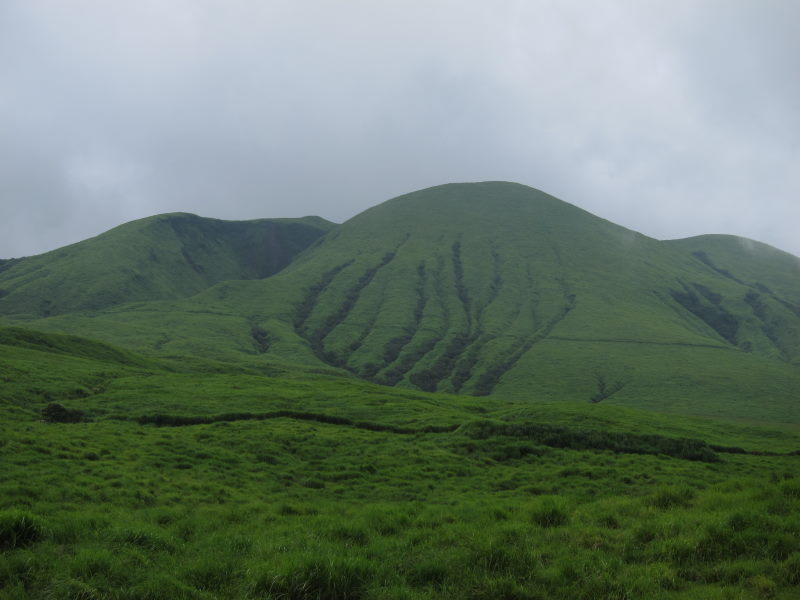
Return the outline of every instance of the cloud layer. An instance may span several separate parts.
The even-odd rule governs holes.
[[[800,3],[777,0],[623,0],[599,3],[554,0],[482,2],[439,0],[394,2],[297,0],[145,0],[137,2],[10,0],[0,4],[0,258],[38,253],[94,235],[125,221],[161,212],[184,211],[226,219],[318,215],[340,222],[389,197],[450,181],[511,180],[537,187],[610,220],[660,239],[705,233],[730,233],[758,239],[800,256],[800,112],[800,83],[794,63],[800,54]]]

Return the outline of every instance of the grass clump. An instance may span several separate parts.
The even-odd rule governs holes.
[[[653,496],[648,499],[648,504],[656,508],[665,510],[677,507],[687,508],[695,496],[695,492],[691,488],[685,487],[662,487],[657,490]]]
[[[314,599],[337,600],[356,600],[366,597],[366,591],[375,575],[375,568],[371,562],[357,557],[297,557],[295,561],[289,561],[273,570],[268,568],[256,576],[251,587],[252,594],[259,598],[298,600]]]
[[[102,600],[105,596],[99,592],[96,588],[89,584],[79,580],[70,578],[65,580],[59,580],[52,583],[47,593],[47,598],[55,600]]]
[[[10,550],[27,547],[39,541],[43,536],[44,528],[39,518],[28,512],[14,509],[0,512],[0,549],[5,550]]]
[[[140,548],[150,552],[170,552],[176,549],[174,543],[159,531],[154,529],[152,530],[145,528],[121,528],[112,533],[112,540],[116,542]]]
[[[531,510],[530,516],[532,521],[540,527],[545,528],[560,527],[566,525],[569,521],[569,514],[560,498],[542,498],[538,504]]]
[[[795,552],[784,561],[782,565],[783,576],[788,584],[794,586],[800,586],[800,552]]]

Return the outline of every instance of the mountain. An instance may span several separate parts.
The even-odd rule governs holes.
[[[800,446],[798,336],[798,259],[762,244],[723,235],[661,242],[624,229],[536,190],[505,182],[440,186],[387,201],[336,227],[316,219],[230,223],[186,215],[164,215],[125,225],[91,240],[41,256],[0,262],[0,282],[8,292],[0,305],[0,598],[176,598],[202,600],[212,598],[555,598],[795,598],[800,575]]]
[[[389,200],[314,238],[283,270],[253,269],[256,253],[242,261],[238,235],[209,237],[213,228],[192,227],[192,235],[173,235],[172,215],[154,218],[166,235],[130,227],[128,247],[162,247],[157,261],[135,252],[150,268],[135,279],[128,272],[132,254],[123,250],[105,282],[123,276],[131,291],[108,297],[67,273],[90,273],[97,239],[11,265],[0,276],[0,286],[11,291],[0,303],[0,311],[17,322],[26,314],[31,328],[86,335],[141,352],[173,357],[194,356],[263,368],[304,369],[355,376],[385,385],[502,398],[515,401],[563,400],[610,403],[697,415],[789,422],[800,421],[795,391],[800,389],[800,259],[756,242],[725,236],[702,236],[685,240],[657,241],[609,222],[537,190],[510,182],[442,185]],[[26,307],[49,302],[52,317],[31,319]],[[138,301],[83,315],[73,310],[105,307],[125,300]],[[106,234],[109,244],[118,237],[121,227]],[[28,260],[27,288],[19,282]],[[60,281],[58,288],[43,287],[49,281]],[[190,245],[191,261],[181,254]]]
[[[298,219],[267,219],[252,221],[225,221],[200,217],[185,213],[172,213],[147,218],[124,224],[94,238],[37,256],[0,261],[0,314],[12,314],[33,317],[44,317],[76,311],[101,309],[127,302],[187,297],[223,280],[263,278],[273,274],[287,265],[294,257],[335,225],[317,217]]]

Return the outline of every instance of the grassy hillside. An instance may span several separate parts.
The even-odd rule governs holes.
[[[800,365],[800,262],[799,258],[764,244],[739,237],[719,235],[706,235],[668,243],[691,253],[707,270],[728,280],[737,291],[740,298],[741,313],[746,316],[751,337],[739,344],[749,350],[760,351]],[[763,335],[752,335],[753,331],[760,331]]]
[[[430,599],[439,598],[581,599],[644,598],[794,598],[800,579],[800,456],[785,454],[800,449],[800,430],[794,425],[777,429],[663,415],[586,402],[514,403],[491,398],[431,394],[325,375],[277,378],[215,365],[161,363],[89,340],[15,330],[0,330],[0,452],[0,597],[9,599],[288,598]],[[41,410],[54,401],[83,417],[78,423],[43,422]]]
[[[660,242],[621,228],[531,188],[504,183],[441,186],[390,200],[333,229],[322,220],[226,222],[185,215],[152,217],[40,257],[0,262],[0,446],[0,598],[12,600],[292,599],[423,600],[459,598],[470,600],[795,599],[800,581],[800,281],[797,258],[763,245],[722,235]]]
[[[296,368],[349,375],[389,386],[535,402],[567,400],[645,407],[661,411],[777,422],[798,422],[796,391],[800,386],[800,288],[796,258],[759,244],[716,235],[664,243],[629,231],[539,191],[518,184],[491,182],[440,186],[395,198],[356,216],[317,241],[282,271],[266,279],[225,281],[185,300],[132,303],[90,315],[72,313],[34,321],[29,325],[52,331],[77,332],[161,357],[196,356],[271,371]]]
[[[251,279],[267,277],[283,268],[299,253],[331,228],[332,224],[317,217],[250,221],[223,221],[182,213],[174,213],[147,218],[122,225],[94,238],[37,256],[3,261],[0,265],[0,313],[17,317],[42,317],[76,311],[96,310],[128,302],[184,297],[192,295],[220,281],[231,279]]]

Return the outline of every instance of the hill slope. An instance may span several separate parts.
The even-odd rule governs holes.
[[[94,238],[37,256],[0,262],[0,314],[34,317],[43,317],[75,311],[100,309],[127,302],[187,297],[225,279],[255,279],[269,276],[286,266],[293,257],[329,230],[334,225],[320,218],[244,221],[225,221],[181,213],[172,213],[143,219],[122,225]]]
[[[693,414],[798,422],[796,390],[800,388],[800,294],[796,258],[759,244],[745,245],[714,236],[663,243],[610,223],[539,191],[518,184],[491,182],[439,186],[396,198],[368,210],[330,232],[279,273],[258,281],[226,281],[186,300],[121,307],[92,316],[67,315],[33,322],[33,327],[78,332],[143,351],[173,356],[194,355],[254,365],[287,364],[350,373],[381,384],[529,401],[546,399],[615,403]]]

